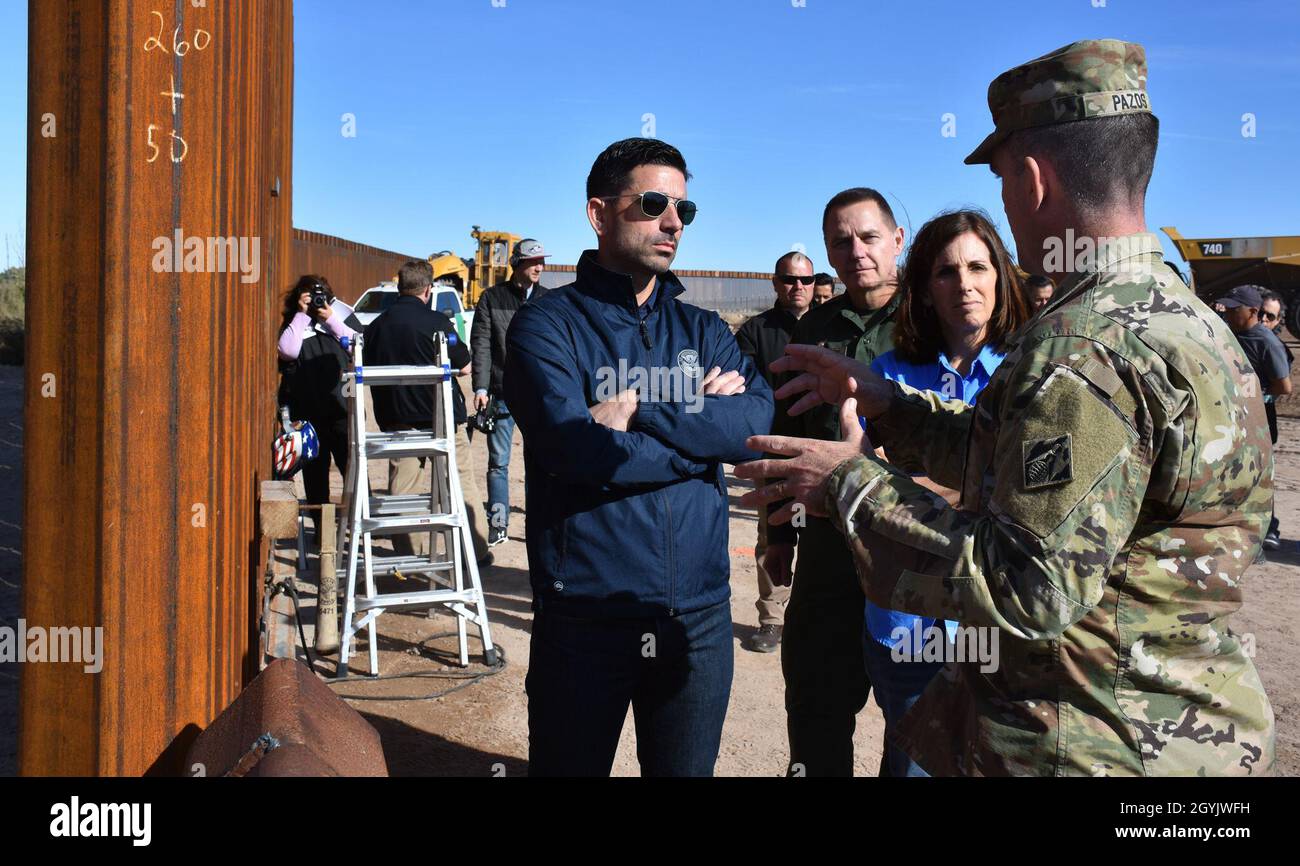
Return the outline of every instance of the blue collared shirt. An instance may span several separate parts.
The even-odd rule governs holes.
[[[942,352],[934,362],[918,364],[903,361],[894,350],[881,355],[872,364],[872,369],[884,378],[902,383],[916,389],[936,392],[946,398],[973,404],[978,394],[988,383],[993,373],[1005,356],[986,345],[975,359],[966,375],[957,372]],[[925,636],[936,619],[880,608],[868,601],[866,605],[867,628],[872,637],[880,644],[892,648],[902,642],[904,633],[912,639],[911,654],[920,654]],[[944,627],[950,641],[955,640],[957,623],[945,620]]]
[[[969,368],[969,373],[964,376],[955,370],[942,352],[934,362],[915,364],[902,360],[894,350],[878,357],[872,364],[872,369],[886,379],[900,382],[918,390],[928,390],[941,394],[947,399],[960,400],[968,404],[973,404],[977,395],[988,383],[992,375],[1005,356],[986,344]]]

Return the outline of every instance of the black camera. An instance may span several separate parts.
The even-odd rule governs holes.
[[[483,410],[469,417],[468,422],[473,429],[484,434],[490,434],[494,430],[496,423],[496,417],[487,410]]]
[[[468,418],[468,424],[476,431],[486,434],[491,433],[495,428],[497,417],[497,408],[495,396],[490,396],[487,406]]]
[[[329,299],[327,294],[322,288],[314,288],[311,293],[309,304],[309,309],[314,310],[322,309],[329,306]]]

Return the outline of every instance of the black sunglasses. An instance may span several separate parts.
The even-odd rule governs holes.
[[[600,197],[604,200],[610,200],[628,197],[635,197],[639,199],[642,213],[646,216],[652,218],[657,218],[663,215],[671,201],[675,204],[679,218],[684,226],[689,225],[693,222],[698,210],[695,202],[685,199],[676,199],[659,192],[650,191],[637,194],[629,194]]]
[[[1266,312],[1261,312],[1261,318],[1265,320],[1276,320],[1280,317],[1278,314]]]
[[[787,274],[779,274],[778,279],[784,284],[791,287],[796,281],[804,286],[813,285],[815,278],[814,276],[807,276]]]

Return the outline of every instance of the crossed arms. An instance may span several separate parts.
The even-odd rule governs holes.
[[[716,317],[699,356],[713,367],[701,381],[696,402],[667,401],[646,402],[627,390],[606,401],[589,404],[576,349],[565,325],[555,321],[541,308],[526,306],[516,314],[509,330],[505,380],[506,400],[526,437],[527,447],[550,474],[572,483],[613,489],[665,484],[716,470],[717,462],[739,462],[760,456],[746,448],[746,438],[771,429],[772,393],[748,359],[744,359],[727,327]]]

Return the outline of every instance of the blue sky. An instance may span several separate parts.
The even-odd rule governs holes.
[[[1300,233],[1300,8],[1294,0],[1104,0],[941,0],[885,3],[868,0],[696,0],[506,0],[504,8],[485,0],[298,0],[296,6],[294,225],[412,254],[448,249],[469,255],[471,224],[539,237],[563,264],[594,242],[583,213],[583,184],[593,158],[610,141],[643,133],[645,115],[653,114],[654,134],[681,148],[695,177],[688,190],[701,209],[678,251],[677,267],[767,270],[779,253],[804,243],[820,269],[826,265],[818,221],[826,198],[847,186],[872,185],[890,194],[901,221],[914,229],[939,210],[969,204],[985,207],[1003,224],[996,181],[985,168],[963,166],[962,159],[992,127],[985,99],[988,81],[1005,69],[1079,38],[1111,36],[1143,42],[1149,54],[1151,103],[1162,123],[1160,152],[1148,203],[1149,226],[1175,225],[1188,237]],[[0,236],[24,231],[26,3],[0,0]],[[956,114],[956,138],[942,136],[943,114]],[[344,113],[356,116],[356,137],[342,135]],[[1242,137],[1244,113],[1254,114],[1256,136]]]

